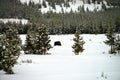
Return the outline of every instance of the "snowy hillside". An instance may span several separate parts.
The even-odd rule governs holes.
[[[101,34],[102,35],[93,35],[85,34],[83,35],[82,35],[84,40],[86,42],[84,46],[85,51],[79,55],[77,56],[75,56],[73,52],[71,47],[73,43],[72,38],[73,40],[73,35],[52,35],[50,36],[51,40],[51,43],[53,47],[49,52],[52,54],[50,55],[29,55],[21,54],[21,56],[19,58],[18,63],[14,68],[14,70],[16,74],[12,75],[5,74],[3,71],[0,71],[0,80],[120,80],[120,75],[119,77],[120,71],[120,55],[112,55],[108,54],[108,51],[109,47],[104,44],[103,41],[107,40],[106,39],[105,35]],[[63,46],[53,46],[54,42],[55,41],[61,41],[62,45]],[[21,37],[24,45],[25,39],[25,35],[21,35]]]
[[[82,0],[73,0],[73,2],[69,2],[70,7],[69,5],[69,7],[65,7],[63,3],[62,6],[58,5],[55,5],[55,9],[54,9],[50,6],[46,0],[45,1],[47,7],[46,8],[42,6],[42,8],[40,9],[42,13],[47,13],[45,12],[51,11],[55,12],[60,13],[63,11],[66,12],[70,12],[72,10],[74,12],[78,12],[78,8],[80,7],[84,7],[85,10],[87,10],[87,9],[91,11],[94,11],[96,8],[97,11],[101,10],[102,6],[102,3],[98,4],[97,5],[97,1],[95,4],[91,3],[92,4],[85,3],[84,4]],[[43,0],[32,0],[30,1],[34,2],[36,5],[37,3],[42,4]],[[30,0],[21,0],[22,3],[29,3]],[[105,3],[105,2],[104,1],[104,3]]]

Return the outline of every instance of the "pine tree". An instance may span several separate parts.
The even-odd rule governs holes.
[[[35,34],[34,36],[34,31],[32,31],[28,30],[25,43],[24,48],[25,55],[26,54],[33,54],[34,52],[34,44],[35,36],[34,38]]]
[[[105,10],[106,12],[107,8],[106,6],[102,1],[102,10],[104,11]]]
[[[86,42],[84,42],[82,37],[80,37],[80,34],[77,30],[75,34],[74,33],[75,38],[73,38],[74,43],[75,42],[73,46],[72,47],[74,51],[72,51],[76,54],[74,55],[79,55],[79,52],[83,52],[84,51],[83,46],[85,43]]]
[[[88,4],[91,4],[91,0],[88,0]]]
[[[2,70],[2,61],[3,55],[2,57],[3,45],[3,37],[0,33],[0,70]]]
[[[1,53],[2,53],[1,56],[2,54],[2,58],[1,65],[2,63],[2,68],[5,72],[9,74],[13,74],[14,73],[12,69],[13,66],[14,68],[14,66],[17,62],[17,60],[20,54],[21,46],[21,41],[19,35],[18,37],[18,32],[15,28],[14,26],[13,28],[14,24],[10,24],[8,30],[5,31],[7,32],[3,34],[4,38],[3,36],[4,43],[3,41],[4,45],[3,43],[3,49]]]
[[[51,41],[49,36],[48,35],[46,28],[47,27],[43,24],[41,24],[36,31],[35,36],[35,45],[34,46],[35,50],[35,54],[39,54],[43,55],[47,54],[47,51],[51,48],[52,48],[50,44],[50,40]]]
[[[116,39],[116,50],[119,55],[120,52],[120,36],[118,35]]]
[[[47,6],[45,1],[43,0],[43,1],[42,3],[45,9]]]
[[[108,29],[106,34],[104,35],[106,35],[108,40],[105,41],[105,44],[109,45],[111,48],[109,53],[111,54],[116,53],[115,48],[115,40],[116,38],[114,32],[114,28],[110,25]]]

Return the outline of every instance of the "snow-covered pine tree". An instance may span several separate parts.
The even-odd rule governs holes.
[[[24,48],[24,53],[27,54],[33,54],[34,52],[34,42],[35,38],[34,31],[28,30],[25,43],[23,50]]]
[[[52,48],[50,44],[50,40],[51,41],[49,36],[48,35],[46,28],[47,27],[43,24],[40,24],[40,26],[38,26],[38,28],[35,33],[35,42],[34,46],[35,50],[35,54],[46,55],[48,50],[51,48]]]
[[[115,48],[115,43],[116,37],[114,32],[114,28],[111,26],[109,26],[109,27],[106,34],[105,34],[107,38],[107,41],[106,39],[105,44],[109,45],[111,47],[109,53],[112,54],[116,53]]]
[[[84,51],[83,45],[85,44],[85,43],[82,37],[80,37],[80,34],[77,30],[75,34],[74,33],[75,38],[73,38],[74,43],[72,47],[74,51],[72,51],[76,54],[74,55],[79,55],[79,53]]]
[[[4,43],[3,41],[4,45],[3,43],[2,59],[2,62],[1,60],[2,67],[5,72],[9,74],[13,74],[14,73],[12,69],[13,66],[14,68],[14,66],[17,62],[17,60],[20,54],[21,46],[21,42],[20,38],[18,34],[18,32],[14,27],[16,26],[13,24],[9,24],[8,26],[8,30],[5,30],[7,31],[3,34],[4,38],[3,37]]]

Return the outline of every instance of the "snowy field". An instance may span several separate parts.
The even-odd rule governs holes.
[[[48,52],[52,54],[50,55],[26,55],[22,53],[19,58],[18,60],[18,64],[13,68],[15,73],[16,74],[10,75],[4,73],[6,72],[0,71],[0,80],[120,80],[120,55],[112,55],[108,54],[109,46],[105,45],[103,41],[107,40],[106,39],[105,35],[102,34],[98,35],[94,35],[84,34],[82,35],[81,35],[85,41],[86,42],[84,46],[84,52],[79,55],[76,56],[72,51],[73,51],[71,47],[73,45],[73,41],[72,40],[74,36],[72,35],[52,35],[50,36],[51,40],[51,45],[54,47]],[[55,41],[61,41],[62,45],[63,46],[53,46]],[[21,35],[21,37],[24,45],[25,41],[25,35]],[[31,60],[31,62],[27,62],[27,60]]]

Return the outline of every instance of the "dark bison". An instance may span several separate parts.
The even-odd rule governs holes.
[[[61,42],[59,41],[55,41],[54,44],[54,46],[61,46]]]

